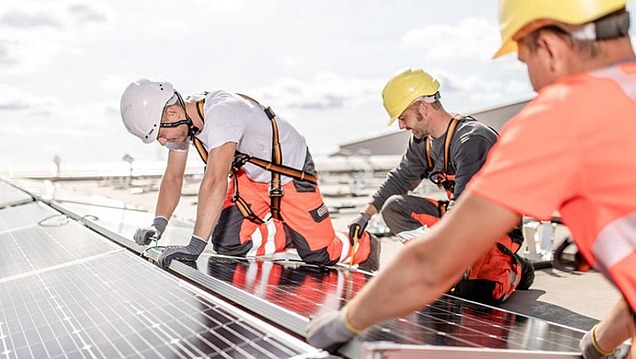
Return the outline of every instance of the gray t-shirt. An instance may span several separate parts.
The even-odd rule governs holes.
[[[491,128],[477,121],[469,115],[459,120],[451,140],[450,149],[448,174],[455,174],[455,187],[451,197],[453,201],[459,197],[474,174],[478,172],[486,160],[487,154],[498,138],[497,133]],[[373,196],[371,204],[380,210],[390,196],[398,194],[406,194],[417,187],[423,179],[428,178],[427,163],[425,152],[425,139],[418,139],[412,136],[409,142],[407,149],[398,166],[389,172],[385,180]],[[433,172],[442,171],[444,164],[444,148],[446,135],[445,135],[431,141],[431,158],[433,162]]]

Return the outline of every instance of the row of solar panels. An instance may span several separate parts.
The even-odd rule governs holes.
[[[321,357],[327,355],[299,340],[311,316],[342,307],[371,277],[367,274],[342,268],[321,268],[287,260],[242,259],[222,257],[206,251],[196,263],[186,264],[174,261],[169,270],[188,281],[182,281],[133,254],[143,252],[151,261],[159,252],[138,246],[130,239],[135,229],[150,222],[153,215],[68,192],[51,191],[51,187],[20,184],[39,200],[0,180],[0,209],[0,233],[0,285],[9,286],[0,297],[4,317],[0,317],[0,337],[5,336],[4,351],[26,357],[58,357],[70,352],[92,357],[254,357],[258,358]],[[430,358],[555,358],[575,358],[581,331],[452,297],[446,296],[416,313],[372,328],[340,350],[340,355],[353,358],[368,357],[399,358],[425,355]],[[189,240],[191,225],[172,221],[160,244],[174,244]],[[49,333],[64,333],[63,339],[53,339]],[[238,305],[249,313],[228,304],[219,297]]]
[[[156,267],[83,225],[26,194],[0,181],[0,316],[0,352],[5,358],[122,357],[183,358],[201,357],[224,358],[266,358],[319,357],[325,355],[297,339]]]

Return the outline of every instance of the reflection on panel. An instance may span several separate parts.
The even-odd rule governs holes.
[[[21,190],[7,183],[0,179],[0,208],[27,203],[33,201],[33,197]]]
[[[408,344],[465,347],[479,347],[497,349],[513,349],[568,352],[577,352],[581,333],[575,330],[551,324],[546,322],[449,296],[444,296],[421,311],[399,319],[386,322],[367,331],[361,338],[366,341],[389,341],[401,344]],[[335,310],[340,308],[359,291],[368,278],[365,274],[338,268],[323,268],[280,262],[211,257],[205,272],[212,277],[231,284],[237,288],[264,299],[276,306],[292,311],[306,318],[327,310]]]
[[[35,357],[87,357],[110,358],[120,357],[179,358],[201,357],[222,358],[234,357],[249,358],[288,358],[301,353],[314,353],[319,356],[315,349],[242,313],[204,293],[200,292],[125,252],[117,252],[53,270],[34,273],[8,281],[0,281],[0,293],[5,293],[0,305],[0,332],[4,338],[0,342],[0,352],[10,358]]]

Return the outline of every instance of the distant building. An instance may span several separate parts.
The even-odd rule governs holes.
[[[404,152],[411,134],[409,131],[399,131],[397,132],[383,135],[340,145],[340,149],[330,156],[401,156]],[[466,113],[475,117],[481,122],[486,124],[499,131],[505,123],[522,109],[530,100],[525,100],[497,107],[479,111]]]

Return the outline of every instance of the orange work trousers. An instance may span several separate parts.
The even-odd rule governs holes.
[[[366,260],[370,251],[370,235],[365,232],[353,249],[346,233],[336,233],[333,228],[329,212],[316,185],[306,182],[293,180],[282,186],[284,194],[281,200],[280,209],[282,220],[269,219],[264,223],[258,224],[244,218],[232,200],[234,192],[235,181],[231,181],[219,219],[212,235],[213,248],[220,254],[239,256],[261,256],[285,251],[290,248],[295,248],[304,262],[321,265],[333,265],[339,262],[346,264],[357,264]],[[261,219],[268,217],[270,212],[269,184],[252,181],[242,169],[235,173],[239,196],[250,205],[252,212]]]

